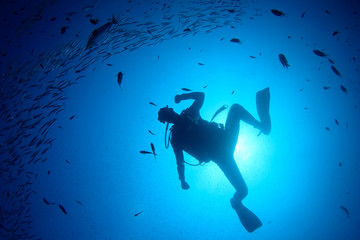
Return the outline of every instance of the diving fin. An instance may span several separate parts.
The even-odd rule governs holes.
[[[260,119],[261,127],[260,129],[263,134],[267,135],[270,133],[271,129],[271,121],[269,112],[270,96],[269,87],[266,88],[257,92],[256,97],[256,101],[257,111]]]
[[[262,226],[262,223],[260,219],[252,212],[241,203],[235,203],[235,201],[233,197],[230,202],[231,202],[232,207],[236,212],[238,216],[240,221],[246,230],[250,233],[251,233]]]

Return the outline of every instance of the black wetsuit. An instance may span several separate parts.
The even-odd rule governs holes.
[[[200,163],[205,162],[214,161],[221,169],[237,191],[244,197],[247,195],[247,188],[235,161],[233,155],[237,141],[239,130],[239,120],[237,116],[234,116],[235,110],[233,105],[229,112],[225,127],[220,127],[217,123],[205,121],[201,118],[198,110],[191,107],[183,111],[180,117],[174,125],[172,131],[172,137],[171,142],[177,161],[177,167],[180,180],[184,180],[184,163],[183,150],[198,160]]]

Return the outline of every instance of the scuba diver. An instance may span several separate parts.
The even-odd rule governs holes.
[[[230,109],[224,126],[220,124],[202,119],[199,112],[204,102],[205,94],[201,92],[194,92],[175,96],[175,103],[179,103],[184,100],[194,100],[193,104],[179,115],[172,108],[166,107],[160,109],[158,113],[158,120],[163,123],[167,122],[166,132],[170,123],[174,125],[170,129],[169,137],[176,159],[177,167],[181,188],[185,190],[189,189],[189,184],[185,181],[184,160],[183,150],[198,160],[200,164],[206,163],[211,160],[217,164],[235,189],[236,191],[230,201],[232,207],[236,212],[244,228],[250,233],[262,226],[260,219],[242,204],[242,200],[248,195],[248,189],[234,159],[234,151],[237,144],[238,136],[240,128],[240,120],[245,122],[260,130],[260,133],[268,135],[271,129],[271,122],[269,112],[270,93],[268,87],[256,93],[256,100],[257,110],[260,120],[256,120],[252,115],[239,104],[233,104]],[[165,134],[165,146],[166,144],[166,133]]]

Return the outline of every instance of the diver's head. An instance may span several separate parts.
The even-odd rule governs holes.
[[[174,108],[170,108],[168,106],[161,108],[158,112],[158,120],[163,123],[167,122],[170,123],[174,123],[176,118],[178,114],[172,109]]]

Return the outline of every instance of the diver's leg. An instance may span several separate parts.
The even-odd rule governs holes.
[[[241,202],[248,194],[248,189],[245,182],[233,157],[228,157],[230,158],[223,159],[220,161],[216,161],[218,165],[227,178],[235,189],[236,191],[234,198],[236,194],[236,200]]]
[[[270,97],[270,93],[269,88],[265,88],[265,89],[258,91],[256,95],[256,99],[257,111],[261,122],[261,126],[260,131],[261,129],[262,133],[267,135],[270,133],[271,127],[271,121],[269,111]]]
[[[217,161],[217,163],[228,179],[236,190],[234,197],[230,201],[232,207],[236,212],[240,221],[246,230],[251,233],[257,229],[262,226],[262,222],[255,214],[242,204],[242,200],[246,197],[248,193],[248,189],[240,172],[233,157],[229,157],[231,158],[226,158],[221,161]]]
[[[241,120],[251,125],[260,130],[265,134],[269,134],[271,129],[271,121],[269,111],[270,95],[269,88],[265,88],[265,89],[258,91],[256,95],[256,100],[257,110],[260,120],[260,122],[253,117],[245,108],[238,104],[233,104],[231,107],[226,120],[225,129],[230,133],[231,137],[231,141],[237,141],[240,120]]]
[[[229,148],[228,152],[234,152],[237,143],[240,126],[240,120],[241,120],[257,128],[261,127],[260,126],[260,122],[255,119],[247,110],[240,105],[238,104],[233,104],[230,109],[227,117],[225,126],[225,130],[227,134],[228,143],[227,144]]]

